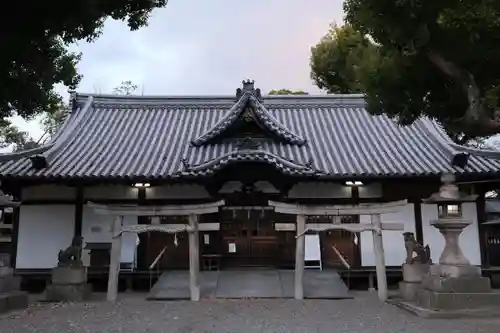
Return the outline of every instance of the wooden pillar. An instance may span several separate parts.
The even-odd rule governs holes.
[[[382,237],[381,218],[380,214],[372,214],[371,216],[372,224],[374,228],[372,231],[375,258],[377,281],[377,288],[379,300],[384,302],[388,300],[387,283],[385,261],[383,243]]]
[[[80,184],[76,189],[76,193],[74,223],[74,236],[79,237],[77,236],[82,236],[83,215],[84,197],[84,189]]]
[[[198,221],[198,216],[195,214],[189,214],[189,225],[192,230],[189,231],[189,256],[190,278],[190,295],[192,301],[199,301],[200,299],[199,269],[199,244]]]
[[[304,295],[303,290],[303,283],[305,252],[305,235],[301,235],[305,231],[305,215],[297,215],[297,222],[296,231],[299,236],[296,240],[296,254],[295,261],[294,298],[297,299],[303,299]]]
[[[422,217],[421,200],[418,200],[418,199],[413,202],[414,206],[415,227],[415,237],[418,243],[424,244],[423,233]]]
[[[112,231],[113,238],[112,239],[112,245],[111,250],[109,272],[108,281],[107,300],[112,302],[116,301],[118,292],[119,273],[120,267],[121,252],[122,244],[122,237],[121,233],[123,218],[124,217],[120,215],[115,218]]]
[[[482,223],[486,222],[485,205],[485,193],[486,192],[482,191],[478,193],[479,195],[476,202],[477,219],[477,223],[479,238],[479,244],[481,259],[481,263],[482,267],[490,267],[490,259],[488,255],[487,233]]]

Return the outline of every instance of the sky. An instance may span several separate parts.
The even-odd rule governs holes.
[[[155,10],[152,15],[149,26],[131,33],[124,22],[110,20],[106,22],[102,36],[92,44],[82,42],[71,48],[82,53],[82,59],[78,67],[84,78],[76,91],[84,93],[109,93],[123,81],[130,80],[140,86],[138,93],[148,95],[232,95],[244,79],[254,79],[256,87],[266,93],[272,89],[286,88],[314,93],[320,92],[310,78],[309,60],[311,47],[317,44],[326,33],[331,23],[343,21],[342,0],[254,0],[250,1],[232,0],[169,0],[166,8]],[[37,139],[42,135],[38,117],[28,123],[17,117],[12,121]],[[66,88],[57,87],[58,91],[67,97]]]

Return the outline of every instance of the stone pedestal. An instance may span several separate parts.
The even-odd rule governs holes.
[[[46,289],[46,297],[47,301],[52,301],[56,302],[63,301],[73,302],[80,301],[87,299],[91,291],[91,287],[87,282],[87,272],[85,267],[57,267],[53,269],[52,276],[52,282]]]
[[[425,264],[416,263],[414,264],[403,264],[402,268],[403,276],[403,280],[399,284],[399,288],[401,295],[403,299],[408,301],[412,301],[416,299],[417,293],[421,288],[421,284],[425,275],[426,275],[429,269],[429,265]]]
[[[466,266],[433,265],[429,271],[429,275],[425,276],[421,284],[422,288],[419,292],[416,301],[417,305],[426,309],[438,311],[486,308],[500,306],[500,294],[492,291],[489,278],[482,277],[479,267]]]
[[[25,292],[21,292],[20,289],[21,278],[13,275],[13,270],[9,267],[0,267],[0,313],[1,313],[17,309],[25,309],[28,305],[28,296]]]
[[[460,218],[444,218],[431,222],[441,233],[445,239],[445,245],[438,264],[430,266],[428,272],[423,278],[420,284],[420,289],[415,293],[414,298],[402,303],[403,307],[418,315],[432,317],[447,317],[481,316],[496,309],[493,313],[500,310],[500,293],[492,291],[489,278],[482,277],[480,268],[470,265],[468,260],[463,254],[459,245],[459,236],[463,229],[471,223]]]

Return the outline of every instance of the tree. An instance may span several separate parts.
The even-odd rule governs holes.
[[[130,95],[134,93],[138,88],[138,85],[134,84],[132,81],[128,80],[129,81],[122,81],[121,84],[113,89],[113,93],[119,95]]]
[[[363,77],[363,70],[369,62],[374,60],[372,58],[377,56],[376,51],[376,46],[365,36],[348,24],[341,27],[334,24],[317,45],[311,48],[311,56],[310,61],[311,73],[311,77],[318,87],[326,90],[330,93],[361,93],[365,91],[362,85]]]
[[[0,126],[0,148],[5,148],[11,146],[13,151],[17,151],[30,149],[38,147],[39,143],[30,136],[28,132],[22,131],[17,127],[11,124],[8,125]]]
[[[356,78],[366,96],[369,112],[373,114],[386,114],[396,118],[403,124],[410,124],[420,116],[425,115],[440,121],[450,133],[463,133],[466,138],[492,135],[500,132],[500,68],[497,64],[500,54],[500,0],[447,0],[435,1],[413,0],[345,0],[346,23],[363,36],[363,43],[370,42],[368,48],[375,50],[368,61],[364,62]],[[335,88],[326,82],[327,88]],[[341,72],[337,67],[331,70]]]
[[[308,93],[303,91],[294,91],[287,89],[278,89],[276,90],[272,90],[267,94],[270,95],[308,95]]]
[[[104,21],[109,18],[126,21],[131,31],[137,30],[146,25],[151,13],[154,9],[166,6],[168,0],[136,0],[94,1],[77,0],[71,2],[71,6],[52,1],[29,1],[11,3],[8,10],[3,10],[0,14],[0,39],[2,43],[2,51],[0,57],[0,110],[1,127],[9,126],[8,118],[17,114],[27,120],[45,112],[51,114],[59,110],[62,99],[53,88],[55,84],[62,84],[74,90],[82,78],[75,68],[82,55],[68,51],[70,45],[81,40],[92,42],[101,34]]]

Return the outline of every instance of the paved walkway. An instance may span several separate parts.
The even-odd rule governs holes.
[[[354,299],[340,300],[312,300],[298,301],[287,299],[247,300],[206,300],[196,303],[188,301],[146,301],[143,294],[121,294],[118,302],[114,304],[102,301],[74,304],[45,304],[33,307],[27,310],[0,317],[0,333],[21,333],[32,332],[43,333],[84,332],[89,333],[140,332],[197,333],[222,333],[227,332],[242,333],[265,332],[304,333],[308,332],[323,333],[433,333],[451,332],[456,333],[499,333],[500,318],[495,320],[476,319],[458,320],[423,319],[415,317],[391,305],[378,303],[375,294],[366,292],[356,293]]]
[[[252,270],[239,270],[205,271],[200,272],[201,298],[294,298],[294,270]],[[335,270],[305,270],[304,275],[304,298],[318,298],[335,299],[352,298],[345,284]],[[190,299],[189,282],[189,271],[170,271],[162,274],[157,282],[153,287],[148,298],[159,300]]]

